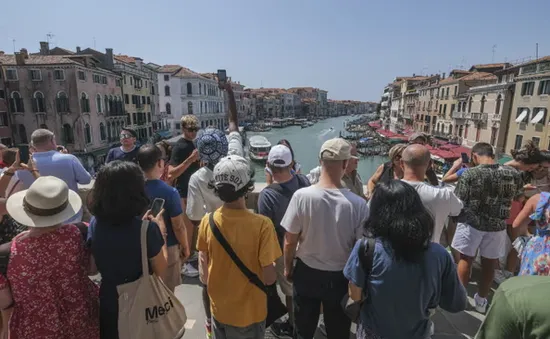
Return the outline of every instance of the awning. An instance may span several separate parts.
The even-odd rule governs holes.
[[[545,113],[545,109],[543,108],[541,109],[540,109],[533,119],[532,118],[531,123],[536,124],[540,122],[543,118]]]
[[[515,121],[517,123],[522,123],[524,121],[528,114],[528,110],[526,108],[517,118]]]

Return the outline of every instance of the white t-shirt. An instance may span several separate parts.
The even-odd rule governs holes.
[[[432,215],[434,219],[434,230],[432,238],[432,242],[439,243],[441,235],[447,219],[450,216],[458,216],[463,208],[463,203],[449,188],[443,187],[436,187],[424,182],[414,182],[403,180],[401,180],[413,186],[418,193],[424,205]]]
[[[356,241],[363,236],[363,226],[370,213],[365,200],[345,188],[339,189],[326,189],[315,186],[311,186],[295,191],[280,225],[291,233],[300,235],[296,256],[311,268],[326,271],[342,271],[345,266]]]
[[[223,203],[215,193],[213,188],[210,188],[209,185],[214,179],[212,170],[205,166],[193,173],[189,180],[186,213],[190,220],[199,221],[208,213],[212,212],[221,207]],[[231,132],[227,137],[229,145],[228,146],[228,155],[235,155],[244,156],[244,153],[241,134],[237,132]]]

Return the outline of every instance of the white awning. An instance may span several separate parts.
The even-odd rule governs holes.
[[[545,110],[543,107],[542,109],[540,109],[536,115],[531,121],[531,123],[536,124],[538,123],[544,118]]]
[[[517,118],[515,121],[516,123],[520,123],[524,121],[528,114],[528,110],[527,109],[523,111],[522,112]]]

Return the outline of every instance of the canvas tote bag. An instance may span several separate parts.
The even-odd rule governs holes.
[[[176,297],[166,286],[158,276],[149,274],[147,251],[147,232],[149,221],[143,221],[141,229],[141,257],[143,276],[136,281],[117,286],[119,296],[118,331],[120,339],[178,339],[183,337],[185,330],[184,326],[187,320],[185,309]]]

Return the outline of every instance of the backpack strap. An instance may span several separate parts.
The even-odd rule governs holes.
[[[362,267],[367,277],[371,274],[372,269],[373,265],[374,252],[376,243],[375,239],[371,237],[367,237],[362,239],[361,246],[359,252],[359,258]]]

